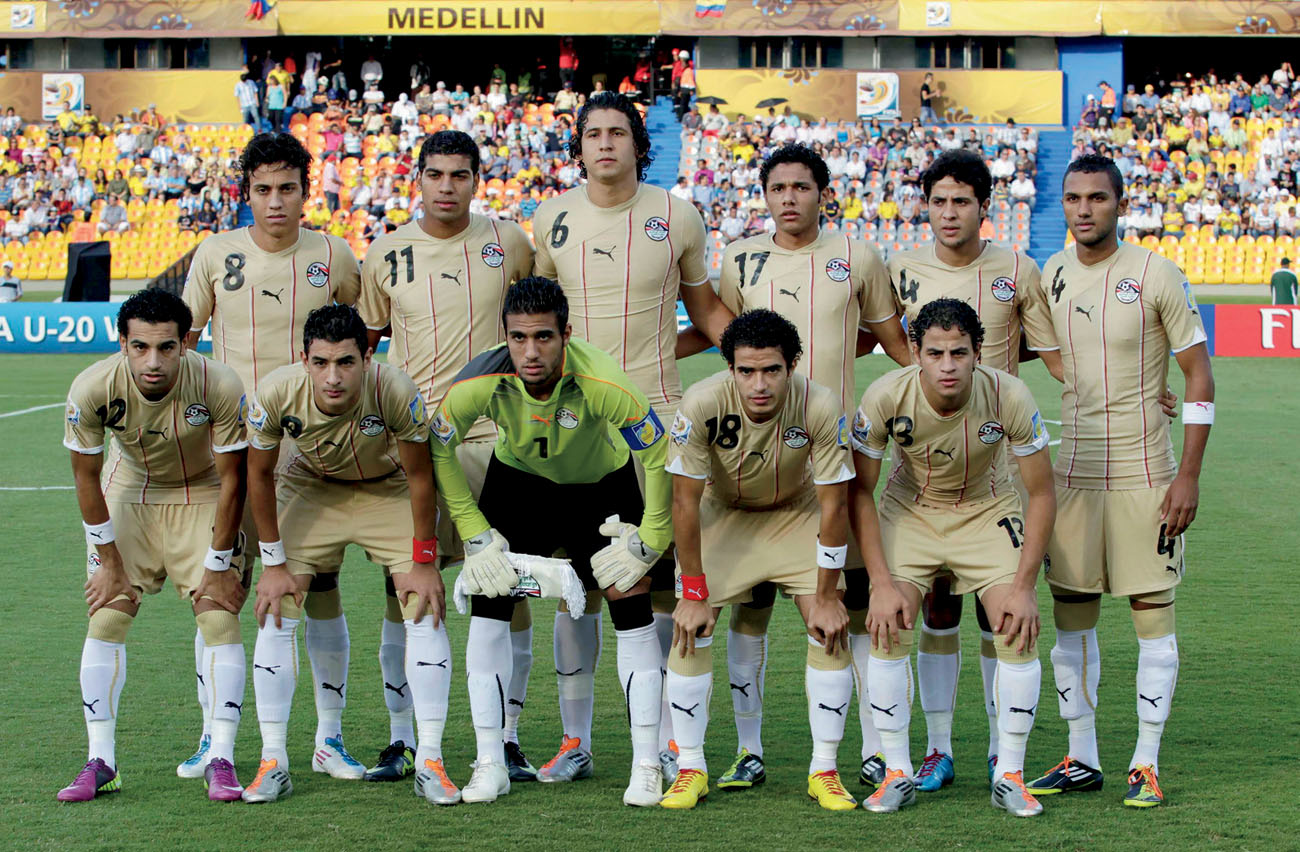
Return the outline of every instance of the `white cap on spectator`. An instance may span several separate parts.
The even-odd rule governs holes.
[[[7,259],[0,263],[0,267],[12,270],[16,264],[11,260]]]

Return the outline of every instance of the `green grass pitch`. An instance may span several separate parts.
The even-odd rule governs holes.
[[[299,677],[289,741],[296,789],[292,799],[262,807],[208,803],[201,782],[177,779],[173,767],[191,752],[200,730],[192,667],[193,619],[168,587],[145,603],[130,636],[128,677],[120,708],[118,753],[125,789],[88,805],[59,805],[54,796],[86,759],[77,673],[86,613],[80,596],[85,554],[72,490],[1,490],[0,696],[1,847],[15,849],[113,848],[279,849],[350,848],[605,848],[1156,849],[1297,849],[1295,800],[1285,766],[1300,723],[1297,701],[1295,642],[1286,602],[1298,544],[1290,498],[1298,480],[1293,427],[1300,418],[1293,361],[1220,359],[1215,362],[1219,413],[1201,482],[1201,511],[1188,537],[1188,571],[1177,602],[1182,675],[1160,762],[1167,804],[1150,812],[1121,808],[1124,774],[1135,736],[1134,687],[1136,644],[1125,604],[1108,600],[1100,627],[1103,667],[1098,728],[1107,785],[1103,792],[1047,799],[1043,818],[1018,821],[990,807],[984,768],[986,728],[977,664],[978,636],[969,602],[962,632],[964,661],[955,719],[956,784],[895,816],[823,812],[804,795],[809,739],[802,681],[805,640],[793,604],[781,601],[773,623],[766,693],[765,737],[769,782],[753,792],[713,795],[693,813],[630,809],[620,804],[631,757],[624,709],[614,673],[614,642],[608,619],[595,716],[595,779],[569,786],[521,785],[495,805],[436,809],[415,798],[409,784],[349,784],[310,772],[314,717],[310,676]],[[85,356],[9,356],[0,365],[0,488],[70,486],[68,452],[61,447],[61,401],[74,374],[93,359]],[[364,762],[372,762],[388,735],[377,656],[382,600],[381,574],[354,547],[341,578],[352,637],[351,690],[344,725],[349,748]],[[521,740],[536,765],[551,757],[560,735],[551,652],[552,605],[535,603],[535,662]],[[1055,763],[1065,749],[1065,728],[1052,699],[1050,598],[1041,584],[1043,711],[1029,743],[1029,774]],[[450,629],[457,667],[444,743],[452,779],[465,783],[474,746],[462,668],[467,619],[451,614]],[[735,742],[728,691],[715,689],[707,754],[715,774],[727,767]],[[242,779],[251,781],[260,751],[255,713],[249,712],[236,751]],[[1059,394],[1040,364],[1024,369],[1046,418],[1059,418]],[[852,713],[839,759],[846,782],[856,778],[860,738]],[[700,355],[682,366],[688,383],[721,367],[717,355]],[[858,390],[889,366],[882,355],[859,360]],[[924,748],[924,721],[917,701],[912,728],[914,758]],[[251,658],[254,636],[250,605],[245,614],[244,642]],[[55,408],[5,417],[42,404]]]

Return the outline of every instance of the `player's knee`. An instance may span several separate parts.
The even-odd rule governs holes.
[[[623,631],[636,629],[653,625],[653,614],[648,593],[640,593],[617,599],[607,600],[611,620],[616,631]]]
[[[337,618],[343,614],[340,592],[338,586],[337,574],[327,574],[314,577],[309,586],[309,590],[304,602],[304,609],[308,617],[317,620],[329,620]],[[317,587],[323,578],[330,578],[323,586]]]
[[[242,644],[242,639],[239,620],[236,615],[223,609],[213,609],[196,614],[196,620],[197,626],[207,646],[213,646]]]
[[[1031,650],[1027,648],[1023,651],[1017,651],[1018,642],[1013,642],[1008,646],[1005,641],[1006,637],[996,637],[993,643],[995,656],[999,662],[1016,665],[1026,664],[1037,660],[1036,650]]]
[[[766,634],[773,610],[771,606],[764,608],[755,608],[745,605],[731,607],[730,624],[730,629],[738,633],[750,636],[761,636]]]
[[[962,596],[943,593],[933,592],[926,596],[923,611],[923,625],[933,630],[947,630],[957,627],[960,623],[962,611]]]
[[[675,591],[671,589],[657,589],[652,587],[650,593],[652,609],[653,613],[667,614],[671,614],[675,609],[677,601]]]
[[[298,603],[293,595],[286,595],[281,598],[280,605],[280,613],[282,618],[301,619],[304,608]],[[268,615],[267,624],[272,624],[272,619]]]
[[[399,625],[403,621],[401,604],[395,593],[385,597],[385,612],[384,616],[385,620]]]
[[[828,671],[839,671],[849,668],[852,662],[852,658],[849,652],[837,643],[832,654],[828,654],[824,646],[816,639],[809,634],[806,660],[807,666],[815,670]]]
[[[863,635],[867,633],[867,621],[869,613],[869,609],[857,609],[849,608],[845,606],[848,611],[849,623],[848,630],[851,635]]]
[[[851,614],[857,611],[862,612],[865,619],[865,613],[869,606],[869,596],[870,584],[866,569],[847,569],[841,572],[845,582],[845,589],[843,599],[844,606]],[[853,632],[865,632],[865,628],[861,630],[853,630]]]
[[[1173,634],[1175,630],[1174,589],[1171,588],[1160,592],[1130,597],[1131,615],[1138,639],[1154,639]]]
[[[105,605],[89,617],[87,636],[103,642],[118,644],[124,643],[129,629],[133,621],[133,615]]]
[[[989,620],[988,613],[979,597],[976,595],[976,613],[977,623],[982,633],[992,633],[993,629]],[[991,654],[986,656],[992,656]]]
[[[693,677],[712,673],[712,636],[695,638],[694,653],[683,657],[679,649],[675,648],[670,652],[668,660],[668,669],[675,674],[687,677]]]
[[[526,598],[521,598],[516,602],[511,619],[511,632],[520,632],[528,630],[532,628],[533,624],[531,613],[531,609]]]
[[[1054,596],[1053,607],[1054,622],[1057,629],[1076,632],[1090,630],[1096,627],[1100,613],[1100,595],[1058,595]]]
[[[874,645],[871,651],[871,657],[882,660],[904,660],[909,658],[914,642],[914,630],[900,628],[897,641],[891,641],[891,647],[887,650],[881,645]]]
[[[921,629],[918,644],[918,651],[922,653],[941,655],[954,655],[959,652],[960,640],[959,627],[954,627],[939,629],[923,623]]]
[[[753,588],[750,593],[751,600],[740,606],[756,609],[771,609],[775,604],[778,589],[775,583],[763,582]]]

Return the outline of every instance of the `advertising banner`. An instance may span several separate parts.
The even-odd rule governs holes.
[[[25,116],[41,113],[50,121],[61,109],[60,98],[73,93],[84,103],[89,103],[94,114],[105,120],[155,103],[160,113],[187,123],[231,123],[240,121],[238,103],[233,94],[240,70],[196,70],[142,70],[94,71],[75,74],[44,74],[38,71],[19,71],[0,74],[0,105],[14,107],[18,114]],[[78,78],[81,82],[74,92],[74,84],[55,86],[51,79]],[[47,111],[49,101],[54,103],[52,114]]]
[[[79,112],[83,107],[85,99],[85,80],[83,75],[78,73],[42,73],[41,78],[41,114],[44,121],[53,121],[66,108]]]
[[[900,117],[899,104],[899,78],[896,73],[884,72],[857,72],[857,116],[861,118],[896,118]]]
[[[369,2],[354,0],[282,0],[274,7],[282,33],[294,35],[560,35],[652,35],[659,30],[659,4],[645,0],[502,0],[488,4],[474,0],[435,0],[431,2]]]
[[[1300,357],[1300,306],[1236,305],[1214,305],[1213,355],[1219,356],[1282,357]],[[1212,334],[1207,327],[1207,335]]]

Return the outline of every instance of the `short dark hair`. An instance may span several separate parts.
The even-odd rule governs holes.
[[[637,157],[637,181],[644,181],[648,169],[654,158],[651,152],[651,140],[642,118],[632,101],[622,94],[607,90],[593,94],[585,103],[578,113],[573,134],[569,142],[569,157],[579,163],[581,177],[587,178],[587,169],[581,158],[581,141],[586,128],[589,113],[594,110],[612,109],[622,113],[628,118]]]
[[[791,367],[803,352],[798,330],[788,319],[773,311],[766,309],[753,309],[740,314],[727,326],[720,339],[719,348],[729,366],[734,366],[735,348],[742,347],[759,349],[768,348],[780,348],[787,367]]]
[[[364,355],[369,348],[367,329],[364,322],[355,308],[349,305],[332,304],[315,309],[308,314],[303,329],[303,353],[309,352],[312,342],[319,339],[331,343],[339,343],[349,340],[356,342],[360,354]]]
[[[117,318],[117,330],[122,337],[128,337],[129,321],[134,319],[151,324],[161,324],[171,322],[176,324],[179,338],[183,339],[191,329],[193,321],[192,312],[180,297],[166,290],[155,288],[141,290],[127,298],[119,310]]]
[[[966,149],[954,149],[940,154],[928,168],[921,174],[921,181],[924,196],[928,201],[933,185],[947,176],[960,183],[967,184],[973,188],[977,201],[981,205],[990,199],[992,186],[992,176],[981,155]]]
[[[241,198],[245,201],[249,200],[253,171],[262,166],[283,164],[288,167],[299,170],[304,197],[310,192],[309,172],[313,159],[312,155],[296,137],[287,133],[268,133],[258,133],[252,137],[242,152],[239,162],[242,173],[240,185]]]
[[[919,347],[926,331],[936,326],[949,330],[954,327],[971,338],[973,348],[977,350],[981,348],[984,337],[984,330],[977,313],[973,307],[965,301],[951,298],[942,298],[930,302],[923,306],[909,326],[909,334],[913,342]]]
[[[823,158],[809,147],[801,144],[786,144],[772,153],[764,162],[760,169],[760,182],[765,192],[771,172],[776,166],[787,163],[804,164],[811,171],[819,192],[827,188],[830,182],[829,170]]]
[[[455,130],[442,130],[427,136],[420,148],[417,160],[417,170],[423,172],[427,157],[435,155],[461,155],[469,158],[471,170],[475,178],[479,176],[481,162],[479,148],[468,134]]]
[[[502,313],[503,328],[507,315],[535,315],[549,313],[555,313],[558,329],[562,332],[569,322],[569,305],[563,290],[556,281],[540,276],[530,276],[519,281],[507,289],[503,302]]]
[[[1065,171],[1062,181],[1062,188],[1071,173],[1079,173],[1088,174],[1105,173],[1108,177],[1117,198],[1122,198],[1124,194],[1124,179],[1119,169],[1111,158],[1098,154],[1085,154],[1071,162]]]

